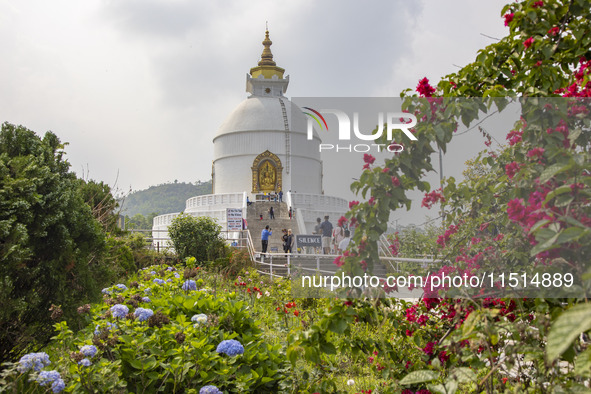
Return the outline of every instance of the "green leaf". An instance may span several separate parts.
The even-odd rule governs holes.
[[[563,243],[575,241],[583,236],[586,232],[586,231],[580,228],[576,227],[570,227],[560,232],[560,233],[556,241],[556,244],[561,244]]]
[[[566,193],[571,192],[572,189],[571,189],[570,185],[564,185],[555,189],[548,193],[543,203],[543,205],[545,205],[556,196]]]
[[[462,383],[466,383],[471,381],[475,381],[477,377],[475,373],[472,369],[465,367],[461,367],[454,369],[451,374],[452,375],[456,378],[458,382]]]
[[[575,363],[575,369],[574,371],[575,375],[587,378],[591,377],[591,348],[589,348],[577,356]]]
[[[428,382],[432,381],[438,378],[439,375],[436,372],[428,370],[417,370],[419,371],[414,371],[405,376],[402,380],[398,382],[402,385],[408,385],[421,383]]]
[[[561,172],[563,172],[571,168],[572,165],[569,163],[556,163],[547,167],[542,173],[539,179],[540,180],[540,184],[542,184],[546,182],[551,178],[557,174]]]
[[[552,363],[565,351],[580,334],[591,329],[591,304],[580,304],[566,311],[560,315],[552,325],[549,332],[548,337],[546,353],[548,362]]]

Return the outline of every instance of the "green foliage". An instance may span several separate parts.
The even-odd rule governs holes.
[[[189,270],[182,274],[183,266],[154,265],[129,278],[126,288],[119,285],[105,289],[105,301],[92,306],[88,314],[93,323],[75,335],[64,322],[55,325],[56,334],[47,349],[52,364],[45,369],[57,369],[66,384],[68,392],[94,392],[109,393],[138,392],[197,393],[202,386],[213,385],[228,393],[256,392],[261,393],[277,393],[287,365],[281,354],[281,345],[266,340],[260,327],[262,323],[253,317],[251,300],[240,292],[227,291],[228,282],[224,282],[225,291],[217,287],[224,279],[198,268]],[[4,371],[0,377],[4,390],[10,391],[20,388],[33,392],[40,389],[36,381],[28,382],[29,373],[22,374],[13,366]],[[245,353],[231,356],[215,351],[220,342],[229,339],[240,341]],[[84,366],[79,364],[82,346],[93,344],[98,350],[94,357],[87,357],[92,365]],[[114,317],[110,307],[116,303],[127,305],[130,313],[124,317]],[[187,276],[198,285],[198,290],[182,290]],[[150,318],[140,321],[141,308],[148,309],[154,313]],[[202,324],[191,319],[199,313],[208,317]]]
[[[116,211],[119,205],[112,193],[110,186],[101,181],[100,183],[93,180],[85,181],[79,179],[80,187],[80,193],[84,201],[91,207],[93,216],[103,227],[105,231],[115,231],[117,228],[117,224],[118,212]]]
[[[182,259],[189,257],[195,257],[200,263],[209,260],[214,260],[225,255],[225,241],[220,237],[221,231],[221,226],[216,223],[214,219],[207,217],[196,217],[185,214],[181,214],[174,219],[168,229],[169,235],[178,256]]]
[[[139,213],[134,215],[130,219],[129,215],[125,217],[125,229],[128,230],[134,229],[143,230],[151,230],[153,226],[153,218],[159,215],[155,212],[153,212],[146,216]]]
[[[203,182],[199,181],[194,184],[181,182],[168,183],[150,187],[144,190],[135,191],[126,196],[121,203],[122,207],[122,211],[125,215],[133,218],[137,213],[147,217],[153,213],[162,214],[176,212],[181,212],[185,210],[187,199],[199,195],[210,194],[212,190],[212,185],[211,181]],[[151,221],[149,227],[151,230]]]
[[[69,164],[64,160],[63,146],[55,134],[48,131],[42,139],[26,128],[3,123],[0,135],[0,278],[0,300],[3,306],[0,312],[0,361],[16,356],[32,345],[32,338],[41,343],[48,339],[51,324],[49,308],[52,304],[59,305],[67,317],[73,317],[76,306],[91,299],[98,293],[96,273],[98,260],[104,247],[104,238],[99,223],[93,218],[91,210],[79,193],[79,183],[74,174],[69,171]]]

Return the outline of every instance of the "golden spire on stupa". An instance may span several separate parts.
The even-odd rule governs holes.
[[[273,55],[270,48],[272,42],[269,37],[268,26],[265,33],[265,38],[262,42],[264,47],[263,51],[261,55],[261,59],[258,63],[258,66],[251,68],[250,73],[252,78],[257,78],[262,74],[264,78],[269,79],[275,75],[282,80],[285,69],[276,66],[276,63],[273,59]]]

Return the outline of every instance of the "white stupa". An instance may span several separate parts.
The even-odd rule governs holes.
[[[292,226],[298,234],[311,234],[318,217],[329,215],[334,222],[348,209],[348,203],[345,199],[324,195],[322,186],[323,168],[319,150],[321,141],[316,131],[312,140],[307,140],[307,118],[299,108],[284,96],[289,83],[289,76],[284,76],[285,70],[277,66],[270,49],[272,42],[267,29],[263,43],[264,48],[258,66],[251,68],[246,78],[246,91],[251,95],[240,103],[222,124],[213,139],[214,153],[212,168],[212,194],[194,197],[187,200],[185,212],[197,216],[210,216],[216,220],[226,229],[226,208],[243,208],[243,217],[247,219],[247,198],[252,202],[264,200],[266,194],[283,192],[283,200],[287,210],[292,208],[297,226]],[[165,230],[177,213],[155,216],[153,224],[154,238],[163,238],[161,230]]]

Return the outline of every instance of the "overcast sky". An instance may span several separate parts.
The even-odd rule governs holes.
[[[474,60],[477,50],[493,42],[482,34],[502,38],[507,32],[500,14],[505,1],[441,0],[409,1],[280,1],[114,0],[0,0],[0,121],[23,125],[41,135],[49,129],[68,145],[67,158],[78,175],[106,182],[125,192],[175,180],[191,182],[211,179],[212,137],[225,118],[245,97],[245,74],[259,61],[266,22],[268,20],[274,58],[291,78],[287,96],[398,97],[401,90],[415,87],[419,79],[427,76],[432,82]]]

